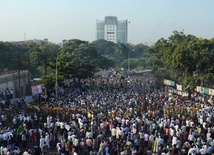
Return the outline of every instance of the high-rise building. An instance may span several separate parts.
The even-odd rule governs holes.
[[[62,43],[63,45],[67,43],[69,41],[65,39],[63,41],[62,39]]]
[[[97,40],[102,39],[116,43],[122,43],[127,44],[128,30],[128,20],[117,20],[117,17],[113,16],[107,16],[106,15],[105,20],[97,20],[96,23],[96,38]]]

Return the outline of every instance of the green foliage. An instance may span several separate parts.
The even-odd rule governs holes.
[[[151,56],[148,52],[148,47],[142,44],[134,45],[116,44],[115,43],[103,40],[99,40],[93,42],[99,54],[112,60],[114,66],[108,66],[111,67],[118,68],[122,67],[127,69],[128,67],[128,58],[130,61],[130,67],[131,69],[142,68],[146,68],[150,66],[147,66],[152,64],[148,63],[141,63],[141,61],[146,61],[141,58],[151,59],[147,61],[151,62],[153,59],[154,58],[149,56]]]
[[[52,74],[47,75],[49,76],[43,75],[41,77],[41,81],[40,82],[45,85],[45,86],[47,89],[51,89],[55,88],[56,84],[56,74],[52,73]],[[58,75],[57,77],[57,81],[58,85],[62,85],[63,81],[64,81],[64,77],[62,75]]]
[[[22,69],[26,67],[28,65],[24,62],[26,62],[27,57],[25,57],[24,53],[27,51],[23,48],[18,47],[11,43],[7,42],[0,42],[0,70],[1,72],[6,71],[14,70],[18,70],[18,54],[19,54],[21,62],[20,64],[20,68]]]
[[[108,57],[114,56],[115,50],[115,46],[117,45],[112,42],[107,41],[103,40],[98,40],[91,43],[94,44],[97,51],[100,55]]]
[[[214,75],[213,77],[214,69],[214,44],[213,39],[210,40],[196,37],[191,35],[186,35],[182,32],[174,31],[172,35],[167,39],[162,38],[157,41],[153,47],[149,49],[150,53],[156,56],[157,58],[153,64],[153,69],[157,71],[161,68],[165,68],[165,69],[173,71],[170,75],[170,78],[176,79],[176,82],[181,83],[185,86],[189,85],[189,86],[193,87],[197,84],[199,84],[199,79],[203,79],[207,84],[212,81],[214,81]],[[197,72],[197,77],[193,77],[193,72]]]
[[[57,64],[59,72],[59,74],[61,74],[67,78],[73,78],[84,79],[90,77],[92,77],[97,68],[104,68],[106,67],[104,63],[102,62],[107,62],[107,64],[109,63],[108,59],[100,55],[99,54],[96,49],[94,45],[86,41],[83,41],[75,39],[73,40],[69,40],[63,47],[60,52],[58,56]]]
[[[0,42],[0,71],[25,70],[29,69],[31,74],[32,78],[38,77],[42,77],[43,83],[49,87],[53,87],[55,82],[55,78],[56,66],[58,70],[59,82],[63,81],[65,79],[77,78],[82,79],[92,77],[97,70],[111,68],[109,67],[120,69],[121,67],[128,68],[128,59],[129,59],[131,69],[139,69],[150,68],[150,67],[155,56],[149,57],[152,56],[148,52],[148,47],[142,44],[134,45],[116,44],[104,40],[100,40],[89,43],[89,42],[76,39],[70,41],[62,47],[55,44],[42,42],[44,41],[35,42],[31,40],[24,42],[18,42],[14,43],[6,42]],[[18,64],[18,54],[20,58],[20,67]]]
[[[55,61],[58,52],[60,47],[57,45],[49,43],[50,44],[46,44],[42,43],[44,44],[40,44],[36,46],[34,46],[32,45],[28,52],[29,53],[29,57],[31,65],[32,66],[39,66],[39,67],[31,73],[36,73],[32,75],[35,76],[39,76],[39,77],[44,74],[47,75],[52,72],[51,69],[51,63],[52,65],[54,60]]]

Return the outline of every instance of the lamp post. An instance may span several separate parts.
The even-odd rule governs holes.
[[[18,54],[18,95],[19,99],[21,97],[20,86],[21,88],[20,79],[20,54]]]
[[[58,60],[58,58],[57,56],[56,63],[56,71],[55,75],[56,73],[55,77],[56,75],[55,79],[56,77],[55,82],[55,96],[57,100],[58,94],[58,68],[57,64]]]
[[[136,51],[133,49],[130,51],[129,49],[128,56],[128,71],[130,71],[130,52],[132,52]]]
[[[130,50],[128,53],[128,71],[130,71]]]

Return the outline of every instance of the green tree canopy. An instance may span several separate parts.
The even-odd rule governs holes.
[[[8,70],[10,71],[11,70],[25,69],[27,67],[27,63],[26,63],[27,58],[25,54],[26,53],[26,49],[15,45],[15,44],[8,42],[0,42],[0,68],[1,72]],[[19,55],[21,60],[20,63],[20,68],[18,68],[18,53]]]
[[[191,35],[187,35],[182,32],[174,31],[172,35],[167,39],[162,38],[158,40],[155,44],[149,51],[156,55],[157,59],[154,63],[154,69],[159,73],[161,73],[157,70],[165,71],[171,78],[179,83],[185,83],[187,86],[189,82],[190,83],[199,84],[202,79],[208,83],[214,80],[214,60],[213,62],[214,56],[214,48],[213,39],[210,40],[196,37]],[[197,76],[193,76],[193,73],[197,73]],[[192,83],[191,80],[195,80]],[[192,88],[194,87],[192,84]]]
[[[73,78],[84,79],[90,77],[92,77],[95,71],[100,68],[105,68],[105,64],[102,62],[108,62],[108,60],[104,57],[99,54],[96,49],[94,44],[88,43],[90,42],[75,39],[74,40],[70,40],[64,45],[63,46],[58,56],[57,64],[58,68],[60,74],[64,75],[65,78]]]
[[[31,66],[32,74],[33,72],[33,76],[37,76],[37,77],[45,74],[46,75],[50,74],[52,72],[51,69],[53,62],[55,62],[56,58],[60,48],[58,45],[50,43],[48,44],[43,43],[35,46],[33,43],[31,46],[24,45],[28,47],[30,46],[30,48],[28,51]]]

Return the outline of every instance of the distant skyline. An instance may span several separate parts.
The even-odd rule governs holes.
[[[184,31],[185,34],[189,34],[204,38],[210,39],[214,37],[214,22],[213,18],[214,12],[213,5],[214,7],[214,0],[131,0],[89,0],[91,1],[83,0],[0,0],[1,5],[0,6],[0,41],[23,41],[26,33],[26,40],[41,39],[48,38],[49,42],[60,43],[65,39],[77,39],[89,41],[91,42],[96,40],[96,20],[104,20],[105,16],[116,16],[120,20],[126,20],[130,21],[128,28],[128,42],[134,44],[149,42],[155,42],[162,37],[167,38],[172,34],[174,30],[180,31]]]

